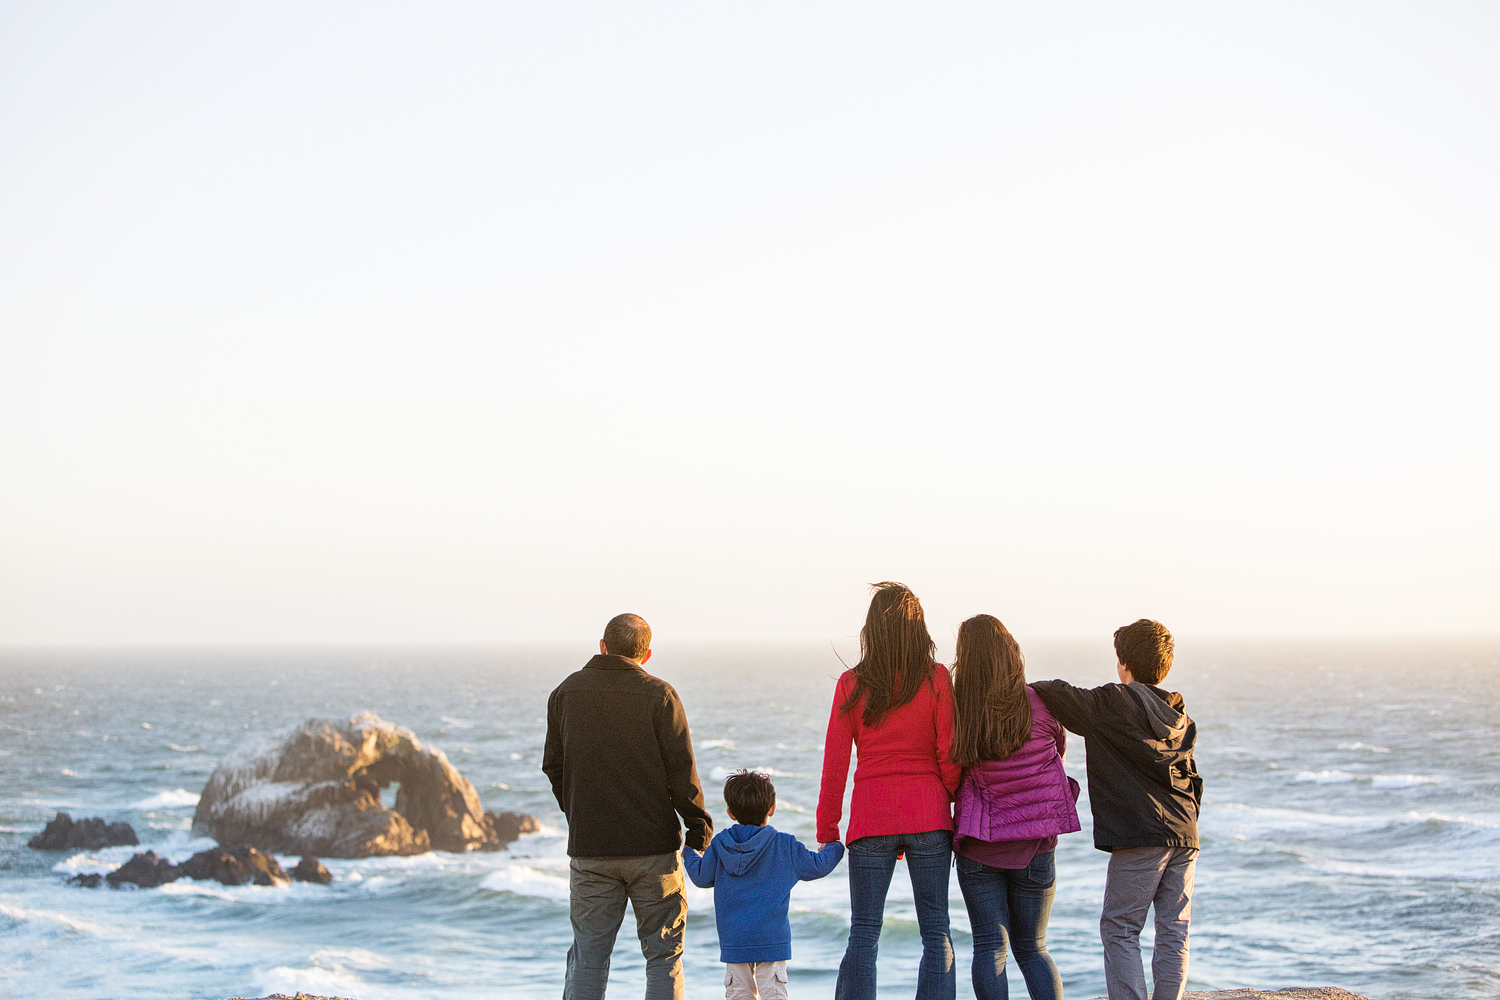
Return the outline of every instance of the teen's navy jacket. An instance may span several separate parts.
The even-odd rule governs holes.
[[[727,964],[785,961],[791,959],[791,933],[789,915],[790,890],[798,881],[818,879],[832,872],[844,855],[842,843],[830,843],[814,854],[793,836],[771,828],[736,824],[716,835],[703,855],[684,845],[682,853],[686,872],[698,887],[715,889],[715,916],[721,947],[721,961]]]
[[[1060,680],[1047,680],[1030,685],[1053,715],[1069,730],[1085,737],[1090,804],[1093,815],[1095,846],[1102,850],[1137,847],[1199,847],[1197,822],[1204,784],[1195,766],[1196,724],[1186,713],[1182,695],[1139,682],[1107,684],[1093,689],[1080,689]]]

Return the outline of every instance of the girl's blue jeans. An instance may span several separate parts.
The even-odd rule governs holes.
[[[850,936],[835,988],[835,1000],[874,1000],[876,993],[876,960],[886,897],[899,852],[905,852],[924,952],[919,967],[916,1000],[954,1000],[956,989],[953,951],[949,930],[948,897],[952,831],[942,830],[919,833],[864,837],[846,845],[852,916]]]
[[[973,934],[972,980],[977,1000],[1009,1000],[1006,970],[1007,947],[1013,951],[1032,1000],[1057,1000],[1064,995],[1061,977],[1045,946],[1046,930],[1056,886],[1055,852],[1051,851],[1036,855],[1025,869],[997,869],[959,855],[956,863],[960,887],[969,913]]]

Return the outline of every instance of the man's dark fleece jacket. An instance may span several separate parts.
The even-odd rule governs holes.
[[[632,660],[616,655],[597,655],[553,690],[548,703],[547,731],[542,768],[550,779],[556,799],[569,824],[568,854],[575,858],[643,857],[677,852],[682,844],[678,814],[687,825],[686,843],[702,852],[712,837],[712,825],[697,774],[686,715],[678,694],[669,683],[653,676]]]
[[[1089,794],[1096,848],[1107,851],[1133,847],[1199,847],[1197,821],[1203,788],[1193,757],[1197,725],[1186,715],[1182,695],[1138,682],[1081,689],[1060,680],[1038,681],[1031,685],[1051,713],[1070,731],[1085,737]]]

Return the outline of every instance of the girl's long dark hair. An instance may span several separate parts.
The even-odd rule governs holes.
[[[982,614],[967,619],[959,628],[954,666],[954,723],[950,759],[964,768],[984,761],[1001,760],[1013,754],[1030,738],[1032,714],[1026,686],[1024,660],[1017,641],[997,618]]]
[[[915,594],[903,584],[887,581],[871,585],[874,592],[860,637],[861,657],[855,667],[855,685],[849,697],[840,707],[840,712],[849,712],[864,698],[863,721],[866,726],[878,726],[891,711],[907,704],[915,698],[923,682],[929,679],[937,648],[928,633],[922,608]]]

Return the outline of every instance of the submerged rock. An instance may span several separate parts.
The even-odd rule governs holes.
[[[289,885],[291,880],[277,860],[248,845],[242,845],[232,848],[217,848],[195,854],[177,868],[181,876],[202,880],[214,880],[226,885]]]
[[[493,832],[493,839],[481,847],[485,850],[499,850],[522,835],[540,831],[540,824],[534,816],[505,812],[497,814],[488,810],[484,815],[487,826]]]
[[[499,830],[499,816],[485,815],[473,785],[461,776],[440,750],[422,745],[413,732],[367,712],[346,721],[311,720],[228,757],[215,770],[201,796],[194,819],[193,833],[227,843],[247,843],[269,852],[343,858],[417,854],[433,849],[456,852],[499,848],[517,836],[508,822]],[[379,793],[393,782],[399,783],[393,809],[382,806]],[[532,817],[517,817],[517,829],[536,822]]]
[[[332,882],[332,874],[317,858],[309,855],[301,858],[290,874],[296,881],[316,883],[326,885]]]
[[[68,884],[81,886],[87,888],[100,888],[104,883],[104,875],[97,873],[79,874],[68,880]]]
[[[107,823],[101,818],[90,818],[74,821],[68,812],[58,812],[55,817],[42,832],[30,839],[28,846],[35,849],[52,850],[95,850],[112,846],[136,846],[139,841],[132,827],[124,822]]]
[[[128,882],[144,888],[153,888],[176,880],[180,874],[177,868],[168,860],[159,856],[153,851],[149,851],[135,855],[118,869],[105,875],[105,881],[113,888],[118,888]]]

